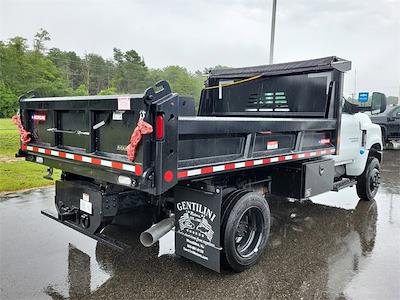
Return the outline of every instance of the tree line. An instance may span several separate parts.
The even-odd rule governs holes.
[[[193,73],[180,66],[169,66],[162,69],[152,69],[146,66],[144,59],[136,50],[123,51],[117,48],[113,48],[113,57],[109,59],[93,53],[85,54],[82,58],[73,51],[66,51],[56,48],[46,49],[46,43],[51,40],[49,33],[42,28],[34,37],[33,46],[29,47],[25,38],[17,36],[6,41],[0,41],[0,118],[13,116],[18,108],[18,98],[27,93],[33,94],[37,97],[96,95],[135,93],[142,93],[148,87],[163,79],[169,82],[174,92],[195,97],[198,101],[205,78],[200,71]]]

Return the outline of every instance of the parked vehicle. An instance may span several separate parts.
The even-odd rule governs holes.
[[[30,161],[46,165],[63,170],[61,179],[56,182],[55,202],[57,215],[45,210],[41,213],[106,244],[122,250],[125,246],[101,233],[103,228],[112,223],[123,213],[129,213],[138,221],[157,223],[141,234],[140,241],[146,246],[152,245],[167,232],[175,227],[175,253],[219,272],[221,262],[237,272],[256,264],[267,244],[270,228],[270,213],[267,198],[272,194],[280,196],[303,199],[332,190],[356,185],[358,194],[362,200],[373,200],[379,186],[382,141],[380,127],[373,124],[367,114],[342,111],[343,72],[350,70],[351,62],[337,57],[326,58],[256,67],[212,70],[202,92],[197,115],[194,100],[171,92],[168,82],[163,81],[139,95],[44,98],[20,99],[20,117],[14,117],[21,131],[22,144],[19,154]],[[384,107],[383,99],[376,97],[374,106]]]
[[[392,140],[400,140],[400,108],[399,104],[394,106],[390,106],[383,112],[379,114],[371,116],[371,120],[374,124],[378,124],[381,128],[382,132],[382,140],[386,143]]]

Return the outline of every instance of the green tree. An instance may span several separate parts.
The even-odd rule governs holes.
[[[86,54],[83,61],[84,83],[88,88],[89,94],[94,95],[102,90],[107,88],[111,86],[111,83],[113,71],[113,65],[109,62],[105,60],[100,56],[96,54]]]
[[[115,87],[111,87],[100,91],[98,94],[99,95],[113,95],[117,94],[117,91]]]
[[[22,73],[21,67],[26,65],[26,54],[28,49],[25,38],[19,37],[18,36],[11,39],[7,42],[0,42],[0,78],[3,83],[13,91],[17,95],[24,92],[23,71]]]
[[[173,91],[183,95],[191,96],[195,98],[196,102],[199,100],[201,91],[204,86],[204,78],[200,73],[194,74],[190,73],[187,69],[179,66],[169,66],[161,70],[156,69],[150,70],[149,78],[152,83],[153,84],[160,80],[167,80],[171,86]]]
[[[3,83],[5,82],[0,81],[0,118],[3,118],[10,117],[16,113],[18,108],[17,96]]]
[[[29,91],[36,91],[37,96],[58,96],[71,94],[72,90],[69,86],[69,82],[61,77],[59,69],[41,52],[34,50],[32,51],[27,48],[26,39],[19,37],[15,37],[6,42],[0,42],[0,81],[2,84],[2,91],[8,95],[11,93],[14,95],[19,96]],[[11,104],[7,99],[7,107],[17,107],[17,97],[15,97]],[[9,114],[7,111],[5,114]]]
[[[48,31],[41,28],[35,35],[34,39],[34,43],[33,46],[34,50],[40,53],[44,53],[46,49],[45,46],[45,42],[50,41],[51,39]]]
[[[83,64],[82,59],[73,51],[63,51],[57,48],[51,48],[47,54],[47,58],[51,60],[58,68],[62,77],[70,82],[71,89],[76,89],[84,83]]]
[[[144,59],[134,50],[130,50],[124,53],[120,49],[114,48],[114,59],[116,63],[113,83],[116,88],[118,92],[125,93],[141,93],[147,88],[149,84],[148,73],[148,69],[145,64]]]
[[[85,86],[87,85],[81,84],[80,86],[73,91],[73,95],[76,96],[85,96],[89,95],[89,92],[87,87]]]
[[[113,59],[105,59],[101,56],[93,53],[86,55],[82,58],[73,51],[64,51],[57,48],[46,49],[46,42],[50,41],[50,36],[47,30],[41,28],[34,38],[33,48],[29,49],[25,38],[17,36],[7,41],[0,41],[0,116],[8,116],[16,111],[18,104],[17,97],[30,91],[34,91],[36,96],[55,96],[108,94],[141,93],[148,87],[160,80],[167,80],[171,85],[173,91],[185,95],[189,95],[198,100],[205,81],[204,72],[199,71],[192,73],[180,66],[171,66],[161,69],[155,69],[149,70],[145,63],[144,59],[136,50],[123,51],[117,48],[113,48]],[[222,68],[225,66],[217,66],[214,68]]]

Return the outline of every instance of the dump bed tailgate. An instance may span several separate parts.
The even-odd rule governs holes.
[[[165,169],[172,170],[176,174],[177,163],[176,144],[178,105],[178,96],[172,93],[167,82],[161,82],[156,85],[158,92],[151,88],[147,89],[144,94],[137,94],[117,96],[94,96],[20,99],[20,113],[24,129],[30,132],[30,142],[21,146],[22,154],[30,160],[63,170],[67,172],[96,179],[100,181],[121,184],[154,194],[159,194],[176,183],[176,176],[168,183],[163,185],[157,184],[155,173],[163,174]],[[166,115],[171,116],[165,124],[159,125],[163,132],[163,137],[156,137],[156,125],[158,118]],[[134,150],[126,151],[129,147]],[[135,128],[136,132],[132,139]],[[147,130],[142,129],[147,126]],[[163,159],[168,156],[168,160]]]
[[[48,147],[58,147],[68,151],[84,154],[88,153],[103,156],[112,157],[122,161],[126,160],[126,146],[129,142],[130,137],[139,117],[139,113],[142,108],[140,95],[131,95],[120,97],[86,97],[52,98],[25,99],[21,101],[21,107],[23,111],[26,122],[27,129],[32,132],[32,142],[39,146]],[[123,106],[119,105],[120,102],[128,103],[123,111]]]
[[[45,154],[46,165],[52,165],[82,175],[95,172],[95,169],[103,169],[103,172],[109,171],[118,174],[125,173],[130,177],[137,177],[143,174],[143,169],[149,168],[151,164],[151,157],[145,158],[144,154],[149,147],[151,135],[143,135],[136,152],[136,156],[133,162],[127,159],[127,148],[132,134],[138,121],[140,113],[144,111],[143,95],[125,95],[122,96],[42,98],[24,99],[20,101],[21,113],[25,129],[31,132],[31,142],[27,145],[23,145],[22,149],[33,154]],[[39,158],[38,163],[44,160]],[[102,172],[96,172],[99,176]],[[55,160],[50,163],[49,159]]]

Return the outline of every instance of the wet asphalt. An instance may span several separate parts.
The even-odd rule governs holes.
[[[129,230],[114,226],[105,229],[105,233],[132,245],[132,251],[122,254],[108,248],[85,236],[41,215],[40,209],[53,209],[54,188],[46,188],[0,196],[0,299],[64,299],[68,298],[105,299],[229,299],[238,298],[261,299],[400,299],[400,151],[387,151],[384,156],[382,184],[374,202],[359,202],[354,188],[345,189],[337,193],[331,192],[304,202],[292,202],[282,199],[271,199],[270,204],[273,220],[272,231],[268,248],[259,264],[240,274],[224,271],[219,275],[185,259],[174,256],[174,240],[172,232],[164,237],[158,246],[143,248],[138,242],[139,234]]]

